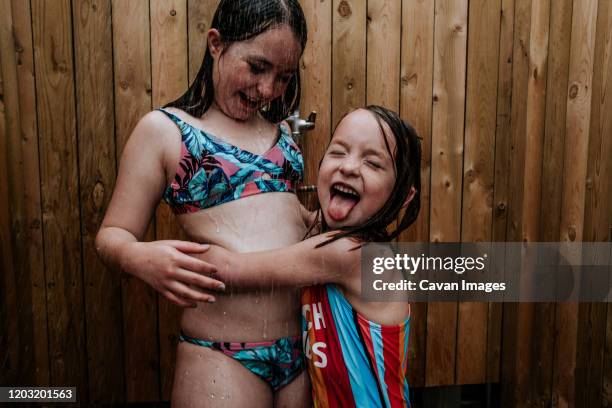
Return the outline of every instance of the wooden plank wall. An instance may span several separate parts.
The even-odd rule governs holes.
[[[417,223],[401,236],[401,241],[609,241],[612,235],[612,0],[302,0],[309,28],[309,41],[299,69],[303,81],[302,114],[317,110],[317,127],[301,141],[306,159],[306,183],[315,183],[317,168],[333,129],[345,113],[363,104],[381,104],[400,112],[422,136],[422,211]],[[0,195],[0,251],[3,274],[0,283],[0,384],[77,385],[80,401],[96,404],[168,400],[171,389],[179,311],[141,282],[106,270],[95,256],[93,239],[111,194],[123,147],[140,116],[178,96],[195,76],[203,57],[207,30],[218,0],[0,0]],[[544,304],[418,303],[412,309],[409,374],[412,386],[501,382],[503,406],[612,406],[612,306],[601,304]],[[163,205],[147,233],[147,240],[181,236]]]

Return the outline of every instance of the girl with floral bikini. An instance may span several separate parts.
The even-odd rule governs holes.
[[[298,295],[296,290],[257,289],[252,291],[225,291],[222,282],[203,276],[215,271],[214,266],[192,256],[206,250],[206,244],[215,244],[239,253],[275,249],[299,242],[307,232],[302,211],[294,191],[303,174],[303,159],[287,129],[278,123],[296,109],[300,96],[298,66],[307,38],[305,18],[297,0],[221,0],[208,33],[205,58],[194,82],[184,95],[164,108],[145,115],[136,126],[125,147],[114,192],[96,240],[99,255],[108,264],[142,279],[175,304],[185,307],[181,320],[182,339],[198,339],[179,342],[172,398],[173,406],[234,406],[309,405],[309,394],[301,351]],[[174,240],[143,242],[144,233],[161,198],[171,206],[177,221],[189,238],[190,242]]]

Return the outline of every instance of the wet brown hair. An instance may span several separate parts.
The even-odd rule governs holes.
[[[224,44],[228,46],[235,42],[247,40],[276,27],[287,25],[291,30],[300,44],[303,53],[307,40],[307,31],[306,20],[298,0],[221,0],[217,8],[210,27],[218,30]],[[201,117],[210,107],[214,101],[213,72],[213,60],[210,50],[206,47],[205,56],[194,81],[185,93],[173,102],[168,103],[165,107],[174,107],[182,110],[194,117]],[[277,123],[290,115],[299,105],[301,90],[301,84],[298,70],[291,78],[284,94],[271,102],[268,109],[259,113],[271,123]]]

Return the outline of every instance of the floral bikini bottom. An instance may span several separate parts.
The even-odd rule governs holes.
[[[272,341],[258,342],[213,342],[191,337],[181,332],[179,340],[196,345],[213,349],[221,352],[237,361],[268,384],[274,392],[288,384],[300,374],[305,367],[302,349],[301,336],[292,336]]]

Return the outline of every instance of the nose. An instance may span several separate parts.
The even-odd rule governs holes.
[[[261,98],[268,100],[274,99],[277,95],[276,94],[277,90],[276,88],[275,79],[273,75],[269,75],[260,79],[257,89],[259,94]]]
[[[350,156],[346,156],[341,162],[339,167],[339,171],[343,174],[347,176],[357,176],[359,173],[360,164],[358,159]]]

